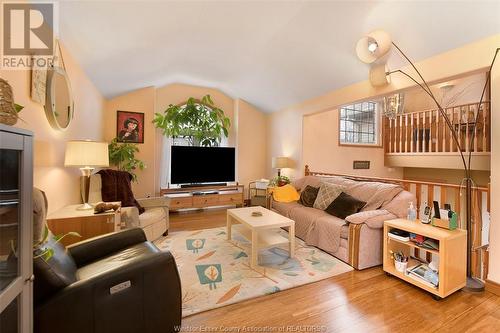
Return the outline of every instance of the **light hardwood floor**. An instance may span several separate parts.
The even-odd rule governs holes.
[[[478,294],[458,292],[441,301],[436,301],[427,293],[396,278],[386,276],[381,267],[350,272],[314,283],[194,315],[183,319],[182,325],[186,331],[190,329],[195,332],[212,330],[214,332],[231,331],[231,327],[252,329],[256,332],[278,332],[281,328],[285,332],[464,332],[500,332],[500,298],[488,292]],[[192,213],[171,213],[171,231],[200,229],[224,226],[226,222],[226,209],[199,211]]]

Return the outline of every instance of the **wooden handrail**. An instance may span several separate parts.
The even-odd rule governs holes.
[[[463,187],[457,184],[442,183],[434,182],[428,182],[413,180],[401,179],[389,178],[373,177],[343,174],[311,171],[310,172],[308,164],[305,167],[305,175],[320,176],[338,176],[356,180],[376,181],[380,182],[389,183],[405,183],[425,185],[430,185],[443,187],[456,188],[460,188]],[[481,191],[488,191],[488,187],[480,187],[476,186],[472,188]]]

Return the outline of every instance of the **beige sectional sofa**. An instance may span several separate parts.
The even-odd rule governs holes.
[[[365,181],[357,181],[337,176],[306,176],[293,182],[292,185],[299,191],[303,189],[308,185],[319,187],[322,182],[331,182],[344,187],[344,192],[367,203],[360,212],[349,216],[343,220],[318,209],[301,205],[297,202],[285,203],[270,200],[270,209],[294,220],[296,236],[302,239],[309,245],[315,246],[333,255],[357,269],[362,269],[382,264],[382,238],[383,222],[390,219],[406,217],[409,202],[416,202],[415,196],[398,185],[385,183]]]

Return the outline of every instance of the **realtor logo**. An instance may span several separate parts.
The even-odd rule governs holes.
[[[55,3],[45,2],[15,3],[17,2],[3,2],[2,5],[2,61],[2,68],[20,69],[27,67],[46,67],[51,64],[54,48],[54,33],[56,26],[55,7]]]

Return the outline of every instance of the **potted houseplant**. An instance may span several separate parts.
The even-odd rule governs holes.
[[[156,128],[162,129],[163,135],[175,138],[180,137],[187,139],[190,145],[195,146],[219,146],[222,136],[228,137],[231,124],[230,119],[224,115],[224,111],[216,107],[209,94],[199,100],[192,97],[188,99],[186,103],[182,105],[174,105],[170,104],[166,110],[162,113],[156,113],[153,122]]]
[[[133,143],[119,143],[115,137],[108,146],[109,154],[109,158],[110,164],[116,166],[118,170],[122,171],[126,171],[130,173],[133,177],[133,181],[137,181],[137,176],[135,173],[135,169],[143,170],[146,166],[143,161],[136,158],[135,155],[139,150],[138,145]]]
[[[270,185],[272,187],[280,187],[289,184],[291,182],[289,177],[281,175],[275,177],[271,180]]]

